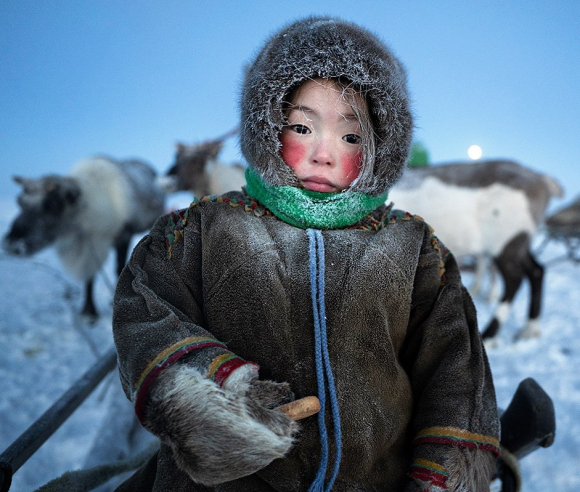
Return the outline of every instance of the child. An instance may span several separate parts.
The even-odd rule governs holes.
[[[163,442],[157,456],[118,489],[146,491],[295,491],[318,490],[353,491],[488,491],[498,452],[498,418],[491,376],[478,331],[474,307],[461,281],[455,260],[421,219],[384,205],[388,190],[402,173],[413,133],[404,68],[376,36],[353,24],[330,18],[308,18],[287,26],[271,38],[246,71],[241,100],[241,148],[249,164],[246,190],[194,201],[188,209],[160,218],[148,236],[139,243],[120,279],[115,297],[114,332],[122,384],[143,425]],[[295,423],[275,408],[289,400],[317,394],[323,407],[319,414]]]

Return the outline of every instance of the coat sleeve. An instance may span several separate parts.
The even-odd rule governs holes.
[[[255,364],[244,360],[229,351],[224,343],[216,339],[205,329],[201,274],[202,250],[198,224],[199,218],[190,208],[160,218],[149,233],[136,246],[118,281],[114,300],[113,331],[118,354],[119,370],[123,387],[128,397],[134,402],[137,415],[142,422],[150,388],[162,372],[173,365],[186,363],[221,386],[231,373],[242,366]],[[176,234],[182,234],[187,223],[188,255],[183,254],[183,241],[172,250],[171,246]]]
[[[293,397],[288,384],[258,380],[258,368],[256,364],[244,360],[228,350],[226,345],[204,328],[202,249],[198,212],[190,208],[175,214],[160,218],[149,233],[136,247],[128,264],[120,276],[114,303],[113,327],[122,385],[126,393],[134,403],[137,416],[143,425],[171,448],[175,463],[195,482],[210,486],[240,478],[256,472],[287,453],[292,446],[297,425],[275,407]]]
[[[407,337],[401,353],[401,359],[407,370],[413,388],[414,412],[412,423],[414,458],[409,475],[412,481],[407,491],[429,490],[433,492],[441,490],[488,492],[499,450],[499,422],[491,372],[478,329],[475,308],[469,295],[462,284],[458,267],[453,256],[430,231],[425,236],[422,252],[415,276],[414,294]]]

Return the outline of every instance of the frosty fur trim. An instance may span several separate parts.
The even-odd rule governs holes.
[[[135,412],[139,420],[143,423],[143,415],[150,387],[152,383],[161,372],[185,355],[195,350],[211,347],[219,347],[226,349],[225,345],[210,337],[189,337],[174,344],[160,352],[146,367],[135,384],[134,395]]]
[[[279,135],[285,123],[284,104],[291,91],[304,82],[316,78],[347,79],[355,90],[360,90],[368,103],[375,134],[374,166],[370,174],[353,185],[352,190],[375,196],[384,194],[400,177],[409,152],[413,125],[405,69],[401,63],[385,44],[369,31],[355,24],[335,18],[309,17],[286,26],[270,38],[246,70],[241,96],[240,144],[242,152],[248,163],[270,186],[298,186],[299,182],[295,174],[280,157]]]
[[[145,427],[171,447],[176,464],[188,474],[193,481],[209,486],[215,485],[249,475],[265,467],[275,459],[283,457],[291,448],[297,427],[282,411],[268,409],[247,396],[245,392],[232,391],[220,387],[195,368],[187,365],[175,365],[163,372],[152,387],[150,400],[146,412]],[[240,389],[248,388],[249,384],[242,384]]]

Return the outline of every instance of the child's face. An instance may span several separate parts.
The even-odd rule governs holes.
[[[306,82],[299,87],[293,98],[288,114],[288,124],[283,128],[280,139],[282,145],[281,156],[285,163],[293,169],[303,187],[309,190],[320,192],[337,192],[348,188],[358,175],[362,161],[361,130],[352,106],[345,101],[342,95],[342,89],[333,81],[326,79],[314,79]],[[359,105],[365,103],[358,100]]]

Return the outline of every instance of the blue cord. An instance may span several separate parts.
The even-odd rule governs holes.
[[[341,456],[341,428],[338,404],[328,350],[324,294],[325,279],[324,243],[322,233],[318,230],[308,229],[311,296],[314,318],[315,350],[315,363],[317,379],[318,395],[321,407],[318,417],[318,421],[321,446],[321,458],[320,465],[314,480],[310,487],[308,492],[329,492],[332,488],[339,471]],[[331,413],[334,426],[334,435],[336,454],[331,476],[325,488],[324,482],[328,463],[328,437],[325,419],[326,397],[326,391],[328,391],[331,407]]]

